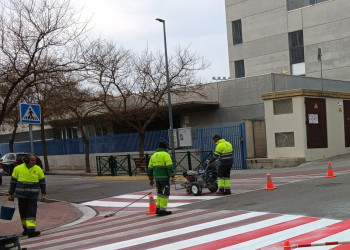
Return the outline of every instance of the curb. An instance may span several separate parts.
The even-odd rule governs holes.
[[[95,176],[94,179],[97,180],[149,180],[147,176]],[[177,176],[175,176],[175,180],[179,180],[184,181],[187,179],[185,177]]]

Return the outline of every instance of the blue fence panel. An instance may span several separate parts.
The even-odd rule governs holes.
[[[216,148],[212,138],[215,134],[219,134],[223,138],[232,143],[234,148],[234,169],[245,169],[246,165],[245,161],[246,157],[245,134],[244,123],[226,126],[207,127],[199,128],[192,128],[192,138],[193,146],[184,148],[182,149],[198,149],[202,151],[212,151]],[[89,137],[89,147],[90,153],[102,153],[125,152],[135,152],[139,151],[139,133],[127,133],[125,134],[119,134],[93,137]],[[48,155],[85,154],[85,146],[82,138],[73,138],[75,139],[53,140],[46,141]],[[147,151],[154,151],[157,147],[160,140],[168,141],[168,130],[160,130],[158,131],[150,131],[146,132],[144,150]],[[14,152],[30,152],[30,142],[24,143],[14,143]],[[42,155],[42,145],[40,141],[34,142],[34,151],[38,156]],[[3,155],[9,152],[8,144],[0,144],[0,153]]]
[[[234,162],[234,169],[246,169],[246,163],[245,161],[246,157],[245,136],[244,123],[239,123],[241,124],[237,124],[226,126],[220,126],[200,128],[191,128],[195,131],[191,132],[195,135],[193,139],[193,148],[197,148],[203,151],[214,151],[215,147],[213,140],[213,136],[216,134],[220,135],[223,138],[233,144],[234,152],[234,156],[233,154]]]

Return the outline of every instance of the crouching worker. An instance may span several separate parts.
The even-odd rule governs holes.
[[[155,153],[151,156],[148,167],[148,176],[150,181],[150,185],[153,187],[155,180],[156,184],[157,197],[156,204],[156,214],[160,216],[169,215],[173,213],[166,210],[170,194],[170,178],[172,184],[175,183],[175,178],[174,169],[173,165],[172,160],[167,150],[167,144],[164,142],[159,142],[159,147],[157,148]]]
[[[36,163],[36,157],[33,155],[28,155],[23,158],[24,163],[19,165],[14,168],[11,179],[10,184],[8,200],[13,201],[14,199],[14,193],[18,199],[18,204],[21,221],[24,230],[22,233],[23,236],[34,237],[40,235],[40,231],[36,231],[37,200],[39,195],[40,189],[42,194],[42,201],[46,201],[46,189],[45,178],[44,174],[42,170]]]

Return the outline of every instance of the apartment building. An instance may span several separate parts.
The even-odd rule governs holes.
[[[346,81],[350,80],[350,27],[350,1],[345,0],[225,0],[230,72],[231,79],[253,76],[270,73],[287,74],[298,76],[303,76]]]

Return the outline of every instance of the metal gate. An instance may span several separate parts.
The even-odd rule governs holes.
[[[197,148],[203,151],[214,151],[216,146],[213,140],[213,136],[216,134],[220,135],[222,138],[231,143],[234,149],[233,163],[233,169],[246,169],[246,158],[247,154],[246,149],[246,142],[245,127],[243,122],[238,124],[224,126],[220,126],[200,128],[192,128],[193,148]]]

